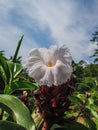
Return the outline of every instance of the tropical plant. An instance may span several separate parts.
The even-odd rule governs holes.
[[[1,80],[0,85],[1,83],[1,90],[0,88],[1,93],[8,94],[10,94],[17,90],[31,89],[35,89],[36,87],[37,86],[33,83],[26,81],[19,77],[19,75],[23,70],[23,68],[21,64],[16,63],[9,61],[7,61],[4,57],[0,55],[0,76]]]
[[[14,56],[11,56],[9,60],[11,60],[13,62],[17,63],[21,63],[21,58],[23,57],[19,56],[18,55],[19,51],[21,46],[24,35],[22,35],[20,40],[19,40],[15,51]]]
[[[34,122],[28,109],[17,97],[10,95],[4,94],[0,94],[0,107],[2,110],[1,109],[2,116],[2,120],[0,120],[0,129],[3,130],[7,129],[8,130],[18,130],[16,129],[23,130],[36,130],[36,128]]]
[[[0,58],[0,130],[18,130],[16,129],[23,130],[80,130],[98,130],[98,93],[97,95],[98,89],[98,77],[97,73],[98,69],[98,64],[88,64],[87,66],[83,67],[81,64],[82,61],[78,63],[73,62],[70,54],[68,49],[65,47],[58,48],[57,46],[52,46],[49,50],[44,48],[45,49],[33,49],[26,61],[24,62],[29,72],[30,78],[28,75],[27,71],[23,67],[20,63],[20,61],[17,62],[19,49],[23,38],[23,35],[18,43],[14,56],[9,60],[5,58],[1,53]],[[20,99],[19,94],[22,89],[23,94]],[[32,103],[31,109],[29,109],[29,104]],[[73,67],[73,73],[71,72]],[[73,63],[71,67],[71,62]],[[66,78],[66,82],[65,80],[64,76]],[[37,84],[38,81],[39,87]],[[34,77],[33,79],[30,77]]]
[[[16,96],[18,96],[19,96],[20,90],[33,90],[37,88],[38,87],[36,83],[31,82],[20,76],[24,71],[24,70],[21,64],[17,63],[16,64],[17,58],[17,57],[20,45],[23,37],[19,40],[18,45],[18,49],[16,49],[17,51],[15,53],[13,60],[7,60],[1,53],[0,56],[0,129],[4,130],[6,129],[10,130],[11,129],[17,130],[15,129],[26,130],[36,129],[34,123],[33,119],[31,118],[31,114],[29,110]],[[23,102],[25,99],[24,95],[20,97]],[[17,94],[17,89],[18,91],[18,95]],[[14,96],[11,96],[12,93]],[[28,122],[28,126],[27,124]]]
[[[4,50],[0,51],[0,55],[3,55],[4,57],[4,51],[2,51]]]

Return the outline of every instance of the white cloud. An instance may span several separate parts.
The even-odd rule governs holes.
[[[0,19],[1,17],[0,24],[0,50],[4,50],[5,52],[5,56],[6,54],[8,58],[13,55],[17,46],[18,41],[22,35],[26,33],[25,31],[18,26],[14,25],[14,23],[12,24],[10,20],[10,11],[13,9],[17,10],[15,11],[18,12],[17,8],[14,2],[11,0],[10,1],[8,0],[2,1],[4,0],[0,0]],[[29,53],[28,52],[31,48],[32,47],[38,47],[38,46],[33,39],[31,39],[29,35],[25,35],[23,41],[22,45],[20,49],[21,49],[19,53],[21,55],[24,57],[27,57],[25,56]]]
[[[84,49],[85,51],[89,46],[90,43],[87,42],[90,40],[90,33],[88,33],[97,23],[98,19],[98,15],[95,14],[98,12],[98,10],[97,8],[95,9],[96,13],[91,14],[91,12],[88,12],[90,11],[84,8],[86,7],[82,8],[84,10],[78,10],[81,5],[79,5],[80,3],[73,1],[75,2],[69,1],[57,1],[55,4],[55,2],[51,0],[47,2],[47,1],[42,2],[42,1],[38,3],[37,1],[32,4],[35,5],[36,10],[37,8],[35,15],[36,13],[35,20],[36,18],[39,23],[39,26],[43,28],[48,26],[51,31],[52,38],[53,37],[56,41],[56,43],[60,45],[65,43],[71,50],[73,56],[76,61],[76,59],[78,60],[84,57],[86,53],[84,53]]]
[[[11,18],[10,14],[13,10],[22,17],[23,22],[22,24],[28,28],[31,28],[31,30],[36,30],[37,32],[39,28],[42,32],[47,28],[50,30],[51,34],[50,33],[51,36],[55,41],[57,45],[65,44],[69,47],[73,56],[75,60],[80,60],[84,58],[93,52],[94,48],[94,44],[92,47],[92,44],[88,41],[92,38],[90,38],[93,29],[98,23],[98,7],[97,9],[98,1],[94,0],[91,8],[86,8],[86,5],[82,6],[82,4],[80,0],[76,2],[75,0],[40,0],[27,0],[13,0],[4,0],[6,1],[1,0],[0,3],[1,12],[0,17],[2,18],[0,28],[1,28],[0,33],[0,44],[6,44],[8,48],[16,44],[13,43],[16,43],[19,36],[20,35],[25,33],[24,41],[24,44],[21,49],[21,54],[26,55],[31,47],[37,47],[39,46],[35,41],[32,34],[32,39],[29,35],[24,29],[19,27],[18,25],[14,25],[14,23],[11,23],[10,18]],[[90,0],[87,1],[91,2]],[[3,45],[0,45],[1,46],[3,47]],[[28,45],[25,44],[29,43],[28,44]]]
[[[84,53],[89,56],[92,56],[94,52],[95,49],[98,49],[98,45],[96,43],[93,43],[89,44],[89,45],[87,49]]]
[[[2,27],[0,25],[0,30],[2,33],[0,35],[0,50],[4,50],[5,51],[5,55],[7,55],[8,59],[11,55],[12,57],[14,53],[17,46],[18,41],[24,33],[22,30],[15,26],[10,25],[6,25]],[[26,57],[26,54],[27,56],[29,50],[34,47],[38,47],[38,46],[35,41],[28,36],[24,36],[21,48],[19,49],[21,49],[19,53],[21,56]]]

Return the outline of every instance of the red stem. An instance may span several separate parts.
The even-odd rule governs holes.
[[[48,121],[44,121],[43,125],[42,130],[50,130],[51,126],[51,123]]]

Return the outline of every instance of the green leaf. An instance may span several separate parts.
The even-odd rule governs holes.
[[[1,119],[0,124],[0,130],[28,130],[26,129],[20,125],[17,124],[12,122],[6,121],[2,121]]]
[[[88,100],[89,105],[93,105],[94,103],[94,99],[89,97]]]
[[[14,63],[14,78],[16,78],[16,76],[20,75],[19,74],[23,69],[22,65],[17,63]]]
[[[89,130],[87,127],[80,123],[76,122],[72,122],[68,123],[64,123],[66,124],[63,126],[59,126],[61,125],[54,124],[50,130]]]
[[[15,79],[18,75],[23,69],[22,65],[20,64],[9,61],[7,62],[9,67],[10,73],[12,75],[12,79]]]
[[[95,122],[89,118],[85,118],[86,124],[89,128],[89,130],[97,130],[97,127]]]
[[[28,130],[36,130],[35,124],[28,109],[19,99],[14,96],[10,95],[2,94],[0,96],[0,107],[9,113],[13,118],[16,123],[22,126]]]
[[[3,88],[5,87],[6,81],[6,77],[4,73],[3,69],[0,65],[0,87]]]
[[[20,41],[19,39],[18,44],[13,58],[13,62],[17,62],[16,61],[19,51],[21,45],[24,35],[22,35]]]
[[[72,103],[79,104],[83,104],[83,98],[82,100],[79,96],[78,98],[77,95],[73,94],[75,95],[70,96],[70,101],[71,99]]]
[[[96,124],[97,130],[98,130],[98,119],[94,119],[94,121]]]
[[[6,60],[1,54],[0,57],[0,63],[3,69],[5,77],[7,78],[5,79],[7,84],[9,83],[10,75],[10,73],[8,65]]]
[[[93,116],[97,119],[98,119],[98,114],[95,108],[96,107],[89,105],[91,106],[86,106],[86,108],[90,110]]]
[[[32,83],[27,81],[20,80],[18,81],[12,82],[11,86],[6,86],[5,90],[4,91],[5,94],[10,94],[17,90],[34,90],[39,87],[38,86],[36,83]]]
[[[10,78],[9,85],[12,81],[14,76],[14,63],[9,61],[7,61],[8,66],[9,68],[10,74]],[[7,83],[7,85],[8,85],[8,84]]]

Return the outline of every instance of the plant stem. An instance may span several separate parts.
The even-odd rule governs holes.
[[[78,119],[83,112],[84,112],[86,104],[87,104],[87,98],[86,98],[84,103],[81,107],[80,111],[76,117],[75,119]]]

